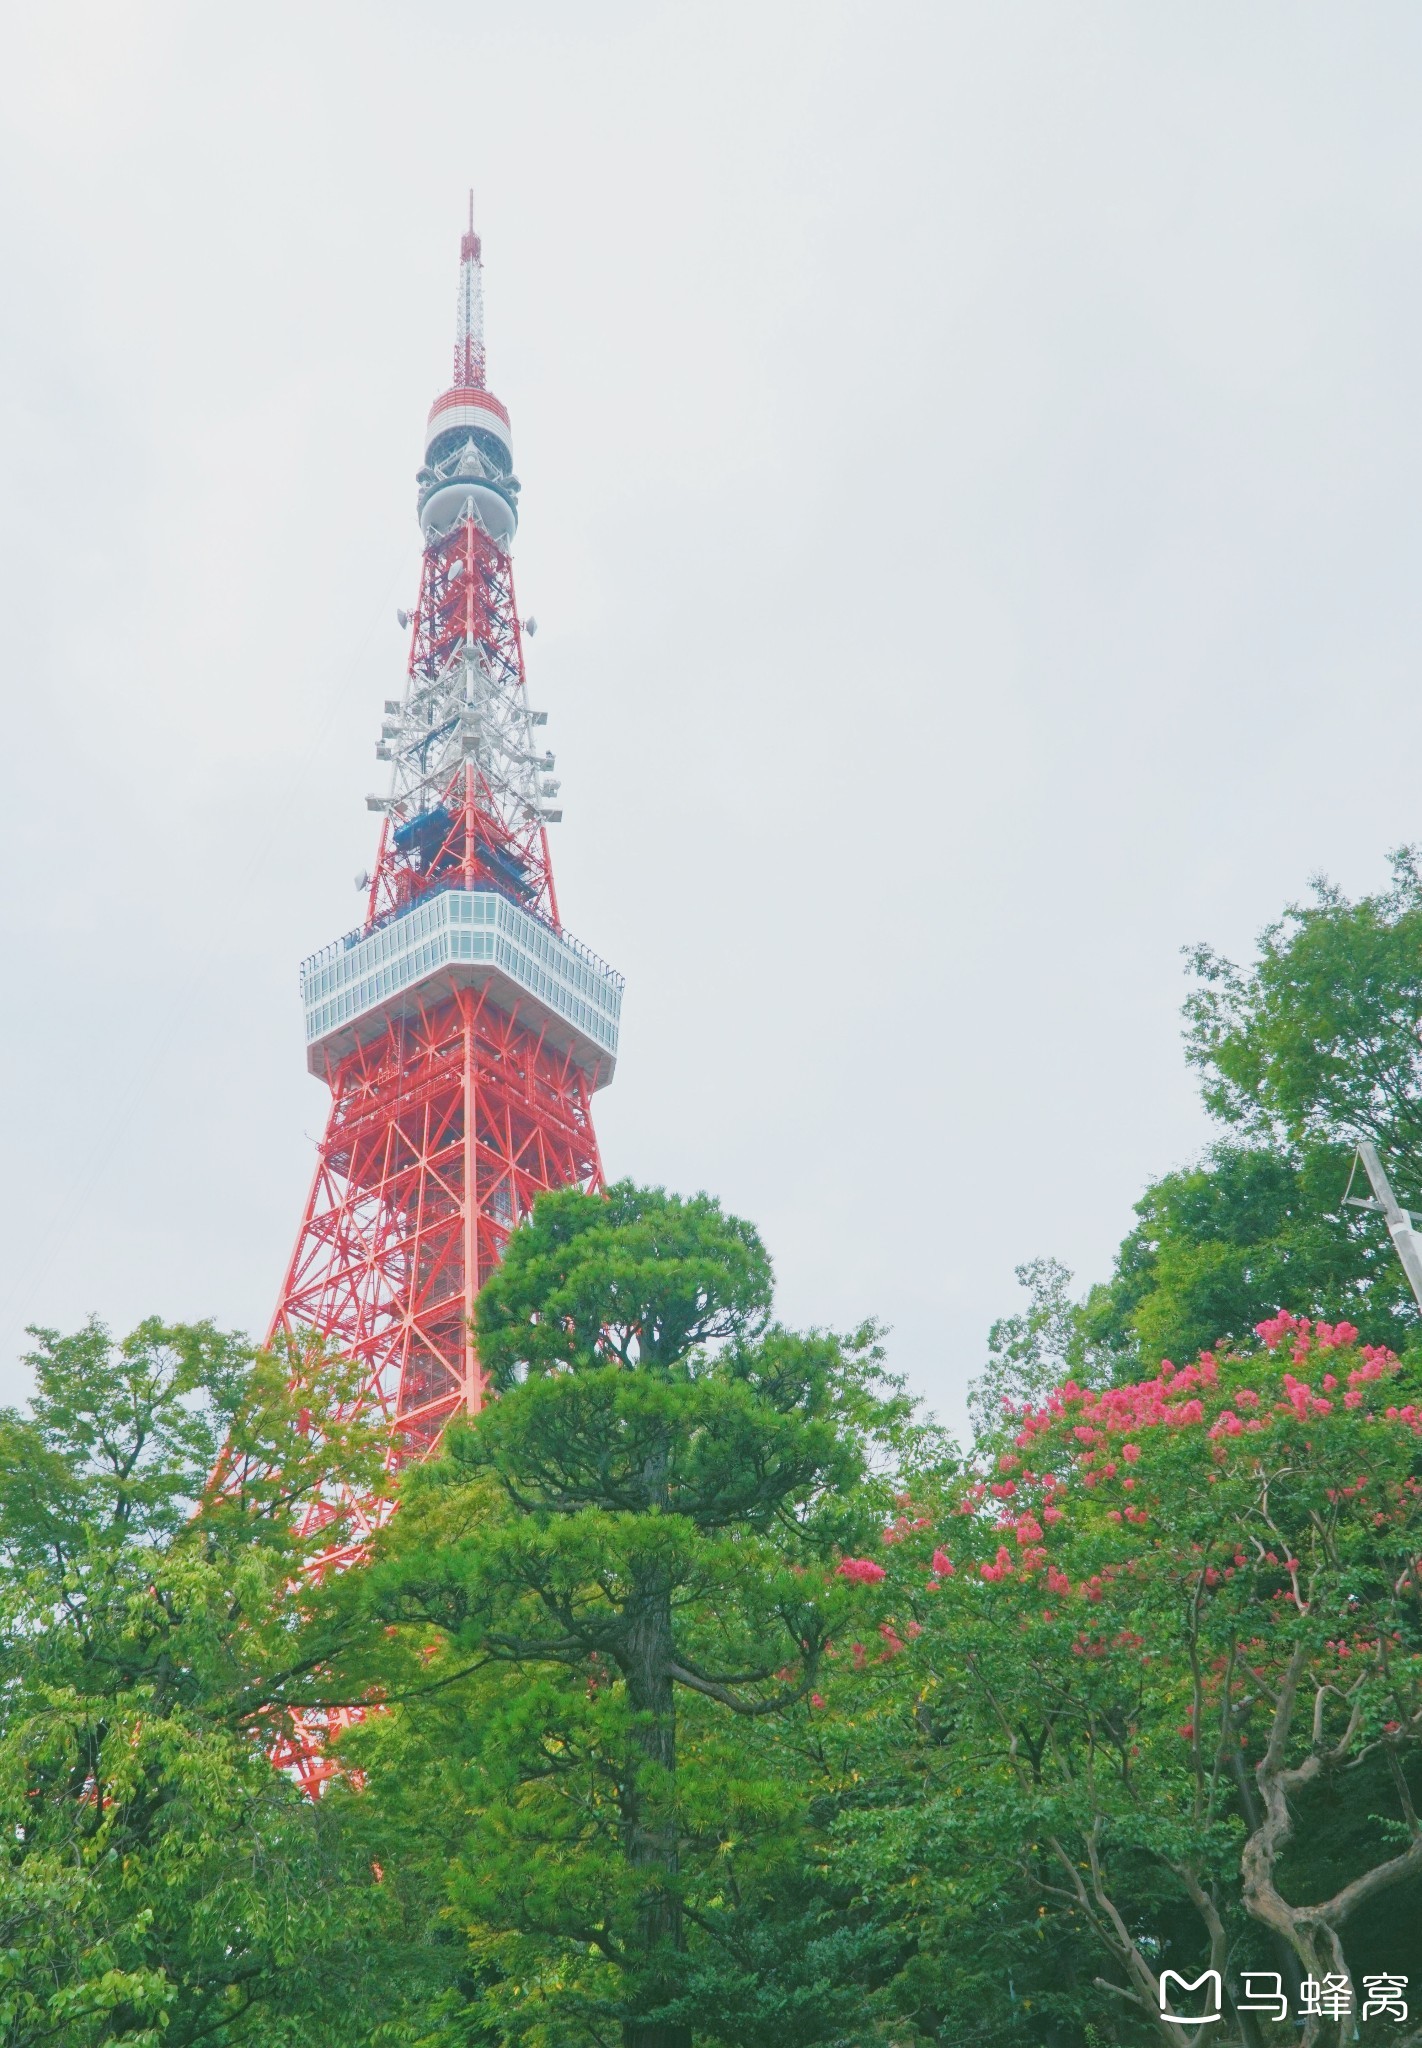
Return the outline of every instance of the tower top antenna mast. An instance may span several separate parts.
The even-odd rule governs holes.
[[[474,193],[469,191],[469,223],[461,241],[461,259],[454,359],[454,387],[464,389],[484,389],[486,369],[485,356],[481,242],[474,225]]]

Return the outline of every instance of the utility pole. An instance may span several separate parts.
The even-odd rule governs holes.
[[[1422,1236],[1414,1226],[1409,1212],[1399,1206],[1376,1149],[1371,1141],[1363,1140],[1357,1144],[1357,1157],[1363,1164],[1373,1191],[1372,1199],[1344,1194],[1348,1205],[1372,1209],[1382,1213],[1417,1303],[1422,1307]]]

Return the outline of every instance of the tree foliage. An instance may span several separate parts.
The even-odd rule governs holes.
[[[1073,1305],[1060,1287],[1057,1314],[1073,1325],[1055,1348],[1083,1378],[1125,1377],[1211,1345],[1246,1340],[1258,1321],[1285,1306],[1364,1324],[1372,1338],[1401,1351],[1419,1342],[1418,1312],[1379,1217],[1345,1203],[1358,1139],[1377,1143],[1402,1201],[1422,1203],[1422,887],[1416,852],[1395,853],[1387,888],[1353,902],[1327,882],[1315,883],[1313,901],[1292,905],[1261,934],[1254,960],[1243,968],[1203,945],[1188,950],[1194,983],[1185,1005],[1185,1050],[1221,1134],[1199,1162],[1152,1182],[1136,1205],[1137,1222],[1120,1246],[1110,1278]],[[994,1355],[982,1382],[984,1390],[1001,1374]]]
[[[1214,1345],[1247,1341],[1258,1323],[1286,1304],[1302,1305],[1324,1320],[1362,1319],[1377,1340],[1401,1350],[1416,1327],[1416,1307],[1386,1230],[1374,1215],[1344,1205],[1352,1164],[1351,1147],[1319,1141],[1297,1149],[1220,1142],[1196,1165],[1153,1182],[1136,1206],[1137,1224],[1120,1246],[1111,1282],[1090,1292],[1076,1330],[1078,1358],[1096,1361],[1107,1376],[1166,1358],[1186,1359]]]
[[[337,1595],[363,1599],[386,1627],[382,1689],[411,1701],[398,1720],[363,1731],[356,1744],[377,1807],[392,1776],[412,1769],[459,1817],[448,1851],[454,1907],[481,1962],[481,2000],[511,2038],[551,2042],[620,2039],[639,2048],[679,2048],[697,2039],[812,2041],[828,1994],[806,1925],[770,1968],[772,1901],[796,1895],[795,1847],[806,1818],[785,1727],[804,1730],[820,1685],[828,1645],[854,1590],[826,1565],[881,1518],[886,1495],[870,1469],[905,1418],[905,1402],[882,1382],[873,1333],[797,1335],[771,1322],[771,1267],[756,1232],[712,1202],[619,1185],[604,1200],[569,1191],[544,1197],[478,1301],[480,1352],[502,1393],[474,1425],[452,1433],[446,1458],[417,1473],[363,1583]]]
[[[1026,1310],[994,1321],[988,1333],[988,1364],[969,1390],[967,1407],[977,1441],[986,1444],[1016,1425],[1010,1419],[1023,1404],[1039,1402],[1068,1377],[1091,1377],[1091,1363],[1080,1305],[1071,1295],[1072,1274],[1059,1260],[1039,1257],[1015,1268],[1015,1277],[1029,1298]]]
[[[1324,880],[1315,883],[1313,903],[1291,906],[1261,936],[1256,960],[1247,973],[1202,944],[1190,953],[1197,984],[1186,1006],[1188,1056],[1201,1073],[1206,1104],[1222,1121],[1256,1140],[1294,1147],[1316,1142],[1352,1144],[1366,1135],[1401,1166],[1412,1166],[1422,1135],[1422,878],[1415,849],[1402,849],[1392,857],[1392,880],[1386,891],[1353,902]]]
[[[1207,967],[1190,1029],[1233,1129],[1200,1166],[1149,1189],[1109,1287],[1075,1303],[1066,1269],[1047,1259],[1019,1269],[1029,1307],[993,1327],[968,1466],[885,1377],[875,1330],[793,1332],[774,1321],[771,1266],[755,1229],[714,1203],[632,1186],[544,1197],[479,1299],[478,1341],[492,1399],[402,1486],[358,1570],[314,1573],[347,1502],[379,1486],[380,1446],[350,1418],[352,1369],[314,1349],[273,1359],[203,1325],[39,1335],[32,1413],[0,1417],[0,2048],[298,2048],[990,2048],[1198,2047],[1159,2007],[1162,1973],[1218,1968],[1228,1989],[1220,2048],[1422,2040],[1360,2010],[1369,1973],[1422,1975],[1422,1376],[1399,1276],[1371,1220],[1341,1207],[1345,1116],[1363,1112],[1403,1178],[1407,980],[1395,929],[1413,910],[1408,868],[1381,910],[1329,897],[1277,928],[1252,976]],[[364,1711],[330,1749],[339,1770],[315,1805],[268,1762],[282,1723],[339,1705]],[[1326,988],[1357,926],[1371,986],[1334,1008],[1375,1050],[1367,1092],[1318,1055]],[[1266,2029],[1246,2008],[1245,1973],[1273,1973],[1296,2010],[1307,1979],[1349,1979],[1352,2009]],[[1299,1109],[1305,1063],[1338,1112]]]
[[[1368,1973],[1422,1976],[1422,1822],[1422,1409],[1415,1375],[1351,1330],[1279,1316],[1263,1327],[1264,1344],[1096,1392],[1069,1383],[1021,1418],[1014,1445],[887,1527],[874,1582],[881,1646],[866,1671],[879,1697],[855,1702],[831,1738],[855,1750],[863,1789],[840,1800],[835,1853],[887,1924],[913,1937],[903,1969],[880,2000],[903,2038],[971,2044],[1116,2042],[1188,2041],[1161,2017],[1160,1972],[1220,1970],[1229,1995],[1212,2040],[1253,2048],[1257,2023],[1241,2008],[1244,1971],[1276,1972],[1296,2011],[1303,1981],[1347,1976],[1356,1990],[1352,2014],[1262,2035],[1325,2048],[1353,2039]],[[1388,2018],[1363,2029],[1363,2039],[1400,2038]]]
[[[282,1716],[297,1709],[333,1643],[306,1624],[299,1587],[310,1545],[293,1533],[304,1509],[342,1479],[369,1490],[379,1469],[370,1445],[338,1422],[312,1429],[309,1413],[340,1413],[349,1372],[320,1357],[278,1361],[204,1325],[148,1323],[117,1344],[97,1321],[70,1337],[38,1331],[32,1413],[0,1413],[0,1828],[0,2042],[11,2048],[81,2048],[120,2042],[143,2048],[309,2039],[314,2024],[332,2044],[346,2039],[332,1973],[359,1983],[374,1927],[368,1873],[346,1870],[324,1819],[266,1760]],[[227,1483],[207,1485],[220,1462]]]

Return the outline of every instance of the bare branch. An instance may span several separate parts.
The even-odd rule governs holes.
[[[664,1668],[673,1681],[717,1701],[741,1716],[754,1717],[782,1711],[806,1698],[814,1684],[814,1668],[808,1668],[799,1686],[785,1689],[768,1699],[759,1701],[748,1701],[741,1698],[726,1685],[700,1677],[683,1665],[669,1661]]]
[[[1301,1917],[1332,1929],[1343,1925],[1357,1908],[1422,1869],[1422,1836],[1418,1836],[1405,1852],[1357,1878],[1323,1905],[1298,1910]]]

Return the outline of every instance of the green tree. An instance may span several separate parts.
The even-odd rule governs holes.
[[[1016,1442],[899,1521],[876,1588],[885,1647],[860,1675],[861,1698],[824,1730],[854,1761],[830,1831],[840,1869],[899,1940],[905,1961],[878,2001],[898,2040],[1080,2048],[1092,2039],[1187,2048],[1194,2034],[1161,2018],[1161,1973],[1221,1972],[1225,2012],[1204,2033],[1236,2048],[1277,2040],[1324,2048],[1355,2040],[1369,1974],[1422,1975],[1422,1589],[1422,1407],[1417,1370],[1357,1342],[1355,1330],[1278,1316],[1265,1324],[1265,1344],[1097,1392],[1069,1384],[1020,1420]],[[1295,2014],[1288,2027],[1250,2015],[1243,1973],[1272,1972]],[[1352,2009],[1301,2016],[1303,1983],[1350,1978]],[[1400,2038],[1386,2013],[1362,2027],[1363,2041]]]
[[[1190,952],[1197,985],[1186,1004],[1187,1056],[1201,1073],[1205,1103],[1214,1115],[1249,1137],[1285,1147],[1317,1142],[1351,1144],[1370,1136],[1418,1191],[1418,1155],[1422,1140],[1422,880],[1416,850],[1403,848],[1392,856],[1390,887],[1354,903],[1326,881],[1315,882],[1313,903],[1291,906],[1261,936],[1255,963],[1245,972],[1203,944]]]
[[[1066,1313],[1074,1328],[1052,1341],[1079,1374],[1123,1377],[1222,1341],[1241,1342],[1257,1322],[1284,1305],[1328,1318],[1351,1317],[1374,1339],[1402,1351],[1419,1341],[1419,1317],[1380,1219],[1345,1202],[1356,1142],[1366,1136],[1378,1144],[1403,1201],[1422,1203],[1422,881],[1413,849],[1394,854],[1387,888],[1353,902],[1327,882],[1316,882],[1312,901],[1291,906],[1262,933],[1253,962],[1242,968],[1203,944],[1188,951],[1195,984],[1185,1004],[1186,1051],[1222,1136],[1198,1163],[1152,1182],[1136,1205],[1137,1223],[1120,1246],[1111,1278]]]
[[[1416,1330],[1417,1309],[1386,1231],[1375,1216],[1344,1205],[1351,1164],[1350,1147],[1318,1141],[1297,1146],[1219,1142],[1200,1163],[1153,1182],[1136,1205],[1137,1224],[1121,1244],[1111,1281],[1092,1290],[1076,1323],[1077,1354],[1121,1375],[1167,1358],[1188,1359],[1209,1346],[1247,1341],[1258,1322],[1289,1304],[1328,1319],[1353,1318],[1377,1340],[1401,1350]]]
[[[688,1201],[622,1183],[601,1200],[573,1191],[543,1197],[478,1300],[479,1351],[499,1397],[410,1483],[369,1575],[331,1596],[362,1599],[387,1627],[380,1684],[399,1710],[366,1727],[350,1744],[369,1776],[368,1815],[386,1814],[392,1855],[415,1853],[422,1828],[440,1839],[453,1910],[469,1939],[474,2008],[492,2020],[496,2040],[603,2041],[614,2028],[629,2048],[687,2048],[691,2040],[821,2040],[836,1936],[797,1889],[796,1856],[805,1825],[804,1751],[835,1628],[856,1595],[832,1561],[884,1515],[888,1483],[871,1475],[905,1422],[906,1404],[882,1379],[873,1333],[797,1335],[771,1323],[771,1266],[756,1232],[703,1195]],[[797,1913],[797,1954],[771,1965],[764,1936],[775,1914]]]
[[[0,2035],[5,2048],[143,2048],[292,2043],[313,2037],[344,2044],[351,2007],[333,1981],[369,1982],[384,1909],[366,1867],[351,1870],[327,1818],[270,1766],[267,1753],[284,1717],[298,1710],[334,1643],[305,1617],[301,1578],[320,1536],[302,1539],[295,1529],[340,1483],[369,1492],[379,1465],[362,1433],[337,1421],[312,1428],[310,1415],[341,1413],[350,1373],[320,1357],[277,1360],[211,1328],[148,1322],[118,1344],[97,1321],[70,1337],[38,1331],[32,1412],[0,1412]]]
[[[1091,1377],[1093,1364],[1080,1304],[1071,1295],[1073,1275],[1059,1260],[1039,1257],[1015,1268],[1015,1277],[1029,1297],[1026,1311],[994,1321],[988,1336],[988,1362],[981,1376],[970,1385],[967,1407],[977,1441],[987,1444],[1006,1428],[1009,1434],[1016,1428],[1010,1417],[1025,1403],[1041,1401],[1067,1377]]]

